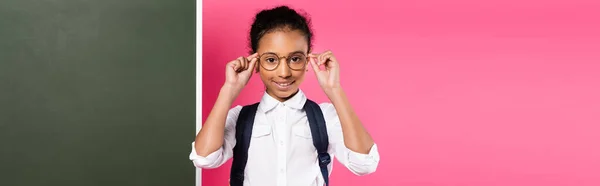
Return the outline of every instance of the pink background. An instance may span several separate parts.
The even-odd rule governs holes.
[[[600,180],[600,0],[541,1],[420,0],[402,1],[325,1],[307,0],[287,1],[264,0],[258,1],[204,0],[203,6],[203,120],[207,116],[224,80],[224,64],[241,55],[247,55],[248,48],[247,37],[253,14],[263,8],[283,4],[306,10],[312,16],[315,33],[315,51],[331,49],[340,61],[342,83],[356,111],[380,147],[381,161],[376,173],[362,177],[354,176],[336,161],[332,175],[332,185],[342,186],[380,185],[429,186],[437,185],[484,186],[599,186]],[[227,186],[231,161],[219,169],[203,170],[203,186]],[[256,74],[235,104],[247,104],[259,101],[264,87]],[[309,71],[302,88],[310,98],[319,102],[328,101],[318,86],[313,72]]]

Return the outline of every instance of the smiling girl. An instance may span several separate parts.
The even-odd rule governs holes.
[[[196,167],[206,169],[217,168],[233,157],[232,175],[229,182],[233,186],[243,185],[274,186],[296,185],[301,186],[321,186],[328,183],[328,177],[332,169],[332,164],[327,158],[335,159],[356,175],[365,175],[375,172],[379,162],[377,146],[353,110],[339,81],[340,64],[331,51],[316,53],[311,52],[313,35],[308,19],[285,5],[271,9],[267,9],[256,14],[250,32],[250,46],[253,54],[237,58],[226,65],[226,78],[215,104],[192,145],[191,159]],[[231,107],[234,101],[256,71],[266,88],[263,98],[257,104]],[[320,86],[329,99],[331,103],[320,103],[314,108],[309,106],[313,103],[298,87],[304,80],[308,69],[312,69],[318,80]],[[317,147],[322,144],[327,144],[324,149],[325,153],[320,153]],[[323,126],[316,124],[319,118],[323,118]],[[327,129],[324,133],[318,134],[319,129]]]

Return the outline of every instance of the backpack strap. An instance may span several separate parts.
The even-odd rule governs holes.
[[[233,149],[233,159],[231,171],[230,176],[230,186],[243,186],[244,178],[244,173],[246,165],[248,158],[248,149],[249,149],[254,120],[259,103],[254,104],[242,107],[237,119],[236,128],[236,144]]]
[[[304,108],[308,119],[312,137],[313,143],[318,153],[318,158],[320,169],[326,185],[329,186],[329,175],[327,166],[331,162],[331,158],[327,151],[328,149],[329,143],[327,131],[326,124],[322,111],[319,105],[312,101],[307,99]]]
[[[233,159],[230,177],[230,186],[243,186],[245,168],[248,158],[248,153],[254,121],[259,102],[251,105],[245,106],[240,111],[236,125],[236,144],[233,149]],[[327,166],[331,163],[331,158],[327,151],[328,149],[329,143],[326,125],[322,111],[317,103],[307,99],[304,107],[310,127],[313,143],[319,156],[317,156],[322,175],[327,186],[329,186],[329,175]]]

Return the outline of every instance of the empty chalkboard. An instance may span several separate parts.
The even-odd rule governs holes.
[[[79,186],[134,185],[194,185],[194,167],[187,158],[194,138],[195,123],[195,0],[1,0],[0,5],[0,186],[75,185]]]

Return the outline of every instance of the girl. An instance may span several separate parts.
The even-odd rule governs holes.
[[[306,18],[285,5],[271,9],[263,10],[256,15],[250,31],[250,45],[253,55],[238,58],[226,64],[226,80],[221,89],[215,104],[192,145],[190,157],[196,167],[208,169],[217,168],[234,156],[234,168],[238,170],[234,148],[236,144],[236,133],[240,112],[243,107],[239,105],[231,108],[233,102],[250,79],[255,68],[265,86],[266,90],[255,111],[249,144],[247,148],[240,176],[234,175],[232,170],[231,185],[278,186],[294,185],[303,186],[321,186],[328,183],[327,178],[332,169],[332,162],[321,168],[311,129],[304,107],[306,103],[310,102],[299,88],[309,68],[312,68],[322,89],[331,102],[318,104],[324,118],[328,140],[328,146],[325,154],[337,160],[356,175],[366,175],[374,172],[378,166],[379,156],[376,145],[353,110],[340,84],[339,77],[339,64],[331,51],[316,54],[311,52],[313,34]]]

